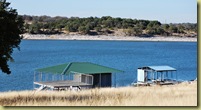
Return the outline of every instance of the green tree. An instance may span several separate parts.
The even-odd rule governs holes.
[[[78,29],[81,34],[89,34],[90,30],[89,27],[85,26],[80,26]]]
[[[148,30],[153,28],[157,28],[162,25],[161,24],[159,21],[151,21],[147,26],[147,28]]]
[[[95,30],[98,32],[100,32],[102,29],[102,27],[100,26],[96,27],[95,26]]]
[[[20,49],[19,45],[21,41],[22,37],[23,36],[19,35],[23,33],[23,21],[21,17],[19,17],[17,12],[16,9],[11,9],[13,8],[9,7],[10,3],[6,2],[6,0],[0,0],[0,40],[0,69],[5,73],[10,74],[11,72],[7,63],[8,61],[12,61],[14,60],[11,55],[12,55],[13,51],[13,48],[17,48],[18,50]]]
[[[134,27],[133,30],[135,36],[140,36],[142,33],[142,29],[139,27]]]
[[[40,32],[40,28],[41,28],[38,22],[34,22],[30,25],[29,26],[29,33],[34,34],[40,34],[41,30]]]
[[[124,32],[126,36],[140,36],[142,34],[142,30],[138,27],[134,27],[132,28],[124,29]]]
[[[31,26],[27,23],[25,23],[24,28],[25,28],[25,32],[29,32],[29,26]]]
[[[162,28],[166,31],[168,31],[169,27],[169,25],[168,24],[164,24],[163,26],[162,24]]]
[[[172,33],[177,33],[178,32],[178,28],[174,25],[171,24],[169,28],[169,31]]]
[[[198,31],[197,30],[198,28],[196,23],[195,26],[193,30],[193,31],[197,33]]]
[[[61,24],[57,23],[55,27],[57,29],[60,31],[62,31],[62,27],[63,28],[65,27]]]
[[[180,23],[178,26],[178,32],[180,33],[184,33],[185,27],[184,29],[184,25],[183,27]]]
[[[162,29],[160,29],[161,23],[158,21],[151,21],[147,26],[147,28],[146,28],[148,32],[148,34],[154,35],[157,34],[162,34],[159,32],[162,32]]]

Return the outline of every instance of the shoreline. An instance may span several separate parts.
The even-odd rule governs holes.
[[[125,36],[114,36],[110,35],[112,36],[100,35],[93,36],[87,35],[71,35],[61,34],[51,35],[35,34],[37,35],[29,34],[23,34],[23,39],[26,40],[98,40],[102,41],[100,40],[113,41],[174,41],[179,42],[177,41],[182,42],[197,42],[197,37],[194,38],[190,37],[179,37],[171,36],[163,37],[165,36],[149,37],[141,37]]]

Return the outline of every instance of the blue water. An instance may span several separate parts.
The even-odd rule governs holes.
[[[137,72],[137,67],[156,65],[168,65],[173,67],[177,69],[178,78],[182,80],[191,80],[197,77],[197,42],[140,42],[118,41],[74,41],[52,40],[23,40],[20,46],[22,51],[15,50],[13,54],[13,58],[15,59],[15,62],[9,62],[10,68],[12,72],[9,76],[1,72],[0,73],[0,91],[28,90],[33,89],[33,74],[35,69],[64,63],[69,62],[89,62],[96,63],[102,65],[119,69],[125,71],[124,73],[118,73],[116,77],[116,81],[118,86],[126,86],[130,84],[136,80]]]

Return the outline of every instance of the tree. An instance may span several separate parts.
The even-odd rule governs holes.
[[[81,34],[89,34],[90,30],[88,26],[80,26],[78,29]]]
[[[95,30],[98,32],[100,32],[102,28],[101,26],[97,26],[96,28],[95,26]]]
[[[162,27],[165,31],[168,31],[169,27],[169,25],[167,24],[163,24]]]
[[[29,27],[29,31],[28,32],[32,34],[39,34],[40,32],[40,26],[37,22],[33,22]]]
[[[20,49],[19,45],[21,41],[22,37],[23,36],[19,35],[23,33],[23,21],[21,17],[19,17],[17,12],[16,9],[13,9],[9,7],[10,3],[6,2],[6,0],[0,0],[0,40],[0,69],[5,73],[10,74],[11,72],[7,63],[8,61],[12,61],[14,60],[11,55],[12,55],[13,51],[13,48],[17,48],[18,50]]]
[[[138,27],[134,27],[132,28],[124,29],[124,32],[126,36],[140,36],[142,34],[142,30]]]
[[[160,29],[161,23],[158,21],[151,21],[150,23],[149,21],[149,25],[148,23],[146,30],[147,28],[148,34],[153,35],[158,34],[162,34],[160,33],[164,30]]]
[[[177,33],[178,32],[178,28],[174,25],[171,24],[169,28],[170,32],[173,33]]]
[[[140,36],[142,33],[142,29],[139,27],[134,27],[133,29],[135,37],[136,36]]]

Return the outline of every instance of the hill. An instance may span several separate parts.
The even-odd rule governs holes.
[[[154,21],[145,20],[141,20],[125,18],[115,18],[108,16],[104,16],[100,18],[96,17],[81,18],[77,17],[69,17],[71,18],[56,16],[57,17],[43,16],[37,16],[21,15],[25,22],[24,27],[25,25],[25,33],[36,34],[65,34],[69,35],[73,34],[80,35],[100,35],[121,36],[137,36],[141,37],[158,36],[169,36],[190,37],[197,37],[197,23],[187,23],[171,24],[173,23],[167,24],[163,24],[156,20]]]

